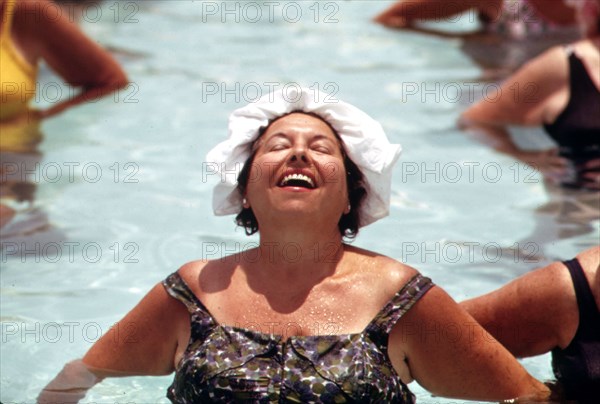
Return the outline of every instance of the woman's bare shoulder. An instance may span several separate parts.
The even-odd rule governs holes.
[[[368,274],[373,283],[381,286],[385,290],[389,290],[392,294],[401,289],[410,279],[419,273],[416,269],[398,260],[388,256],[364,249],[352,246],[347,246],[347,252],[356,256],[352,257],[359,266],[360,264],[360,270]]]
[[[177,271],[180,276],[196,295],[201,298],[203,294],[226,289],[230,284],[232,275],[240,263],[240,257],[236,254],[217,259],[209,260],[202,259],[189,262],[181,266]]]
[[[203,260],[196,260],[188,262],[182,265],[177,271],[180,276],[185,279],[188,278],[192,278],[198,275],[201,271],[210,261],[202,259]]]
[[[543,290],[547,290],[550,296],[562,290],[572,290],[572,279],[564,264],[560,261],[556,261],[546,266],[523,276],[518,279],[525,279],[521,282],[524,286],[523,290],[530,285],[540,285],[544,286]],[[599,294],[600,290],[593,290],[598,288],[594,288],[594,284],[598,285],[598,268],[600,264],[600,246],[595,246],[580,253],[576,256],[587,278],[590,285],[595,294]],[[540,289],[539,287],[533,290]]]
[[[577,258],[580,262],[586,273],[595,274],[597,273],[598,267],[600,264],[600,246],[595,246],[584,251],[577,255]]]
[[[577,255],[577,258],[583,269],[598,306],[600,308],[600,270],[599,272],[600,264],[600,246],[595,246]]]
[[[528,61],[504,82],[504,85],[512,86],[514,81],[525,84],[531,81],[540,87],[539,91],[543,92],[544,89],[555,91],[557,87],[560,88],[568,81],[569,74],[567,53],[564,45],[554,46],[546,50],[539,55],[533,58]],[[548,83],[549,78],[560,81],[558,83]],[[515,97],[512,93],[510,97]]]

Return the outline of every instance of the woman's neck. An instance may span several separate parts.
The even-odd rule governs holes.
[[[285,266],[296,263],[318,265],[322,263],[330,263],[332,256],[343,246],[342,238],[337,227],[328,231],[321,229],[311,230],[292,228],[287,228],[273,231],[260,233],[260,242],[259,247],[262,253],[262,257],[269,257],[269,260]]]

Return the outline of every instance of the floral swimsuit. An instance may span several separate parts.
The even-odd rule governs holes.
[[[173,403],[241,403],[276,403],[299,402],[322,403],[374,403],[413,403],[416,399],[396,373],[387,354],[388,336],[394,325],[433,285],[430,279],[417,274],[397,293],[360,334],[293,336],[284,340],[282,336],[262,333],[253,330],[218,324],[206,308],[194,294],[178,273],[174,273],[162,282],[169,295],[185,304],[190,313],[191,329],[190,342],[177,367],[174,380],[166,395]]]

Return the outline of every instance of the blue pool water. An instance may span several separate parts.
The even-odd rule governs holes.
[[[455,119],[468,102],[493,91],[493,83],[480,82],[481,70],[461,49],[461,42],[405,32],[391,32],[369,21],[390,2],[359,1],[243,2],[180,1],[108,2],[80,13],[79,25],[91,36],[112,49],[130,76],[131,84],[112,97],[73,109],[42,124],[43,139],[38,157],[15,157],[16,167],[29,160],[24,180],[35,184],[35,202],[19,221],[31,230],[29,235],[3,234],[0,272],[2,337],[0,357],[0,398],[3,403],[30,402],[66,362],[82,356],[95,340],[126,313],[155,284],[188,260],[218,257],[247,248],[256,241],[235,228],[231,217],[214,217],[211,212],[211,191],[214,179],[203,165],[205,153],[225,136],[228,113],[272,89],[283,91],[295,85],[309,86],[359,106],[382,123],[391,141],[403,145],[403,154],[394,172],[391,216],[362,230],[354,244],[400,259],[419,269],[459,300],[492,290],[518,275],[556,259],[565,259],[598,242],[599,223],[573,214],[581,204],[579,195],[546,189],[538,173],[471,140],[455,128]],[[85,402],[162,403],[172,376],[108,379],[89,392]],[[43,71],[41,106],[55,102],[60,86],[48,71]],[[551,377],[548,355],[522,361],[530,372],[542,380]],[[519,131],[528,147],[543,147],[550,144],[539,130]],[[433,397],[413,382],[412,389],[423,403],[458,402]],[[449,25],[453,29],[472,29],[476,23],[469,16]]]

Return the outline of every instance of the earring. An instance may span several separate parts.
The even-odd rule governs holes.
[[[350,213],[351,209],[352,208],[350,202],[347,206],[347,210],[346,214]]]
[[[247,208],[247,199],[244,197],[242,200],[243,207],[246,208]]]

